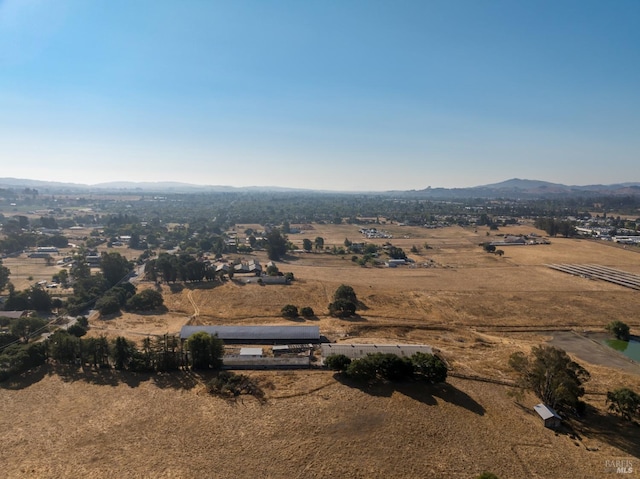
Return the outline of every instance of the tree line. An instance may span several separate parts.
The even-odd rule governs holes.
[[[391,381],[403,381],[411,379],[419,379],[431,383],[438,383],[445,382],[447,377],[447,366],[438,356],[427,353],[417,352],[409,358],[398,356],[391,353],[380,353],[368,354],[362,358],[353,360],[345,355],[337,354],[328,356],[324,362],[329,369],[337,371],[354,380],[362,382],[372,382],[384,380]]]
[[[128,339],[121,336],[111,339],[104,336],[85,338],[78,337],[60,328],[44,341],[26,344],[13,344],[5,348],[0,354],[0,382],[13,376],[48,362],[100,369],[112,369],[139,372],[162,372],[189,369],[197,370],[218,369],[222,366],[222,359],[224,352],[224,344],[221,339],[203,332],[196,333],[183,342],[177,336],[167,335],[152,338],[148,337],[144,338],[140,346]]]

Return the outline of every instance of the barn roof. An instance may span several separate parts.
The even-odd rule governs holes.
[[[368,354],[381,353],[387,354],[390,353],[402,357],[404,356],[409,357],[418,352],[433,354],[433,350],[431,346],[426,345],[404,344],[362,344],[340,343],[325,343],[321,345],[323,358],[335,354],[343,354],[353,359],[361,358]]]
[[[262,356],[263,352],[262,348],[254,347],[242,347],[244,348],[240,348],[240,352],[239,355],[242,356]]]
[[[535,406],[534,405],[534,409],[543,420],[545,420],[554,417],[561,419],[559,415],[550,407],[544,404],[541,403]]]
[[[25,311],[21,310],[22,311],[0,311],[0,317],[3,317],[12,319],[16,319],[20,318],[25,315]]]
[[[252,341],[260,340],[273,341],[279,340],[288,341],[294,340],[303,342],[319,341],[320,337],[319,326],[182,326],[180,335],[181,339],[186,339],[194,333],[202,331],[213,335],[217,334],[220,339],[224,340],[243,341],[241,340]]]

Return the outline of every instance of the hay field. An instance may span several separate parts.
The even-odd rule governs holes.
[[[640,326],[636,314],[638,303],[637,292],[612,284],[564,274],[546,267],[546,263],[595,263],[632,272],[640,272],[640,254],[633,250],[613,247],[599,242],[554,238],[551,245],[505,247],[504,257],[486,253],[477,245],[486,237],[484,232],[455,227],[437,230],[402,227],[411,239],[391,240],[395,245],[403,241],[419,245],[428,242],[432,248],[410,255],[419,267],[361,267],[350,260],[351,255],[340,256],[313,252],[292,255],[278,265],[281,271],[294,273],[296,281],[288,287],[249,285],[232,282],[201,287],[188,287],[174,293],[163,285],[165,301],[171,314],[188,317],[194,313],[193,301],[197,306],[201,323],[282,321],[279,310],[287,303],[312,307],[322,323],[334,291],[342,283],[352,285],[363,305],[360,321],[373,323],[406,322],[430,326],[505,327],[509,326],[601,328],[613,318],[623,319],[632,325]],[[356,242],[357,227],[348,225],[314,225],[315,230],[292,236],[294,242],[304,234],[311,238],[322,234],[341,245],[346,236]],[[525,226],[501,229],[507,233],[532,232]],[[242,257],[268,261],[263,252]],[[431,259],[434,267],[420,267]]]
[[[471,478],[488,469],[502,478],[577,478],[610,477],[604,461],[618,459],[640,459],[640,434],[606,413],[605,391],[626,385],[640,392],[640,374],[581,361],[593,376],[586,385],[590,413],[583,422],[571,421],[572,435],[545,430],[530,408],[539,401],[531,395],[515,400],[508,386],[452,377],[445,386],[383,385],[363,389],[339,381],[328,371],[249,372],[265,389],[267,401],[263,406],[249,397],[234,404],[207,395],[202,384],[208,377],[189,375],[157,376],[46,369],[28,374],[17,383],[0,386],[3,413],[0,417],[0,454],[4,477],[226,477]],[[317,324],[329,340],[374,343],[392,342],[426,343],[438,348],[456,373],[508,381],[514,377],[507,364],[510,353],[527,350],[552,338],[554,328],[599,329],[613,319],[622,319],[635,329],[640,327],[638,292],[612,284],[566,275],[543,266],[548,262],[594,263],[640,274],[640,255],[637,251],[584,240],[551,239],[551,245],[508,247],[503,258],[483,252],[477,244],[487,239],[486,231],[453,227],[436,230],[389,226],[393,244],[404,247],[431,245],[412,256],[418,265],[432,258],[435,267],[364,268],[343,257],[320,253],[296,253],[277,265],[282,272],[293,271],[296,279],[290,286],[243,285],[235,281],[194,286],[161,286],[168,312],[157,315],[124,314],[108,319],[90,318],[91,334],[125,335],[137,340],[147,334],[177,333],[183,324]],[[343,283],[353,286],[363,306],[359,318],[344,321],[326,316],[326,309],[336,288]],[[323,235],[326,246],[341,246],[345,237],[360,242],[355,225],[315,225],[313,230],[289,237],[295,242]],[[287,303],[314,308],[317,319],[289,321],[280,317],[280,309]],[[532,233],[532,227],[502,227],[500,233]],[[250,256],[266,262],[264,252]],[[156,286],[143,282],[139,288]]]
[[[62,259],[63,255],[57,256],[52,256],[54,264],[48,265],[45,259],[39,258],[28,258],[26,253],[19,256],[2,259],[3,266],[9,268],[11,273],[9,278],[17,290],[23,290],[29,288],[40,281],[44,281],[51,282],[53,275],[57,274],[63,267],[55,264],[57,260]],[[53,290],[52,293],[61,292]]]
[[[326,478],[331,477],[364,478],[471,478],[488,469],[502,478],[576,478],[605,477],[604,460],[629,456],[629,442],[595,439],[579,433],[579,439],[545,430],[530,409],[536,400],[527,396],[520,405],[508,396],[506,387],[451,378],[447,385],[416,390],[406,386],[381,386],[363,390],[336,381],[330,372],[273,372],[251,373],[269,389],[265,406],[247,398],[235,404],[207,396],[196,378],[184,389],[182,385],[129,375],[98,382],[80,372],[67,371],[57,375],[45,375],[39,382],[19,384],[14,390],[0,389],[3,411],[0,421],[1,457],[4,477],[171,478],[196,477]]]

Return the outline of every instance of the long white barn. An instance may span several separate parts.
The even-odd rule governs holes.
[[[352,359],[358,359],[364,357],[368,354],[382,353],[385,354],[391,353],[401,357],[409,357],[418,352],[429,354],[433,354],[433,347],[426,345],[404,344],[360,344],[338,343],[323,343],[321,346],[323,359],[331,355],[342,354]]]

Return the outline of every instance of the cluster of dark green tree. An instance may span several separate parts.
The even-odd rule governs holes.
[[[7,328],[8,331],[0,333],[0,347],[4,346],[11,343],[18,342],[28,343],[31,337],[42,332],[46,329],[47,321],[37,316],[18,318],[12,318],[2,317],[0,311],[0,327]]]
[[[111,340],[104,336],[88,338],[81,338],[62,330],[57,330],[46,341],[27,344],[13,344],[4,348],[0,354],[0,380],[5,380],[14,375],[52,360],[58,363],[87,366],[99,369],[112,369],[142,372],[161,372],[189,368],[196,370],[209,369],[218,369],[222,364],[222,357],[224,353],[224,343],[218,338],[203,332],[194,334],[184,344],[175,336],[166,335],[152,339],[148,337],[143,340],[141,347],[121,336]]]
[[[555,218],[543,217],[539,217],[535,219],[534,224],[536,228],[543,230],[550,236],[556,236],[560,234],[565,237],[576,236],[576,230],[571,221],[565,220],[560,220]]]
[[[328,368],[340,372],[357,381],[370,382],[381,380],[394,381],[402,381],[412,379],[419,379],[431,383],[438,383],[445,382],[447,377],[447,366],[438,356],[431,354],[418,352],[408,358],[389,353],[380,353],[370,354],[360,359],[352,360],[347,356],[340,354],[327,356],[324,362]]]
[[[0,350],[0,381],[6,380],[13,376],[24,372],[45,363],[47,359],[47,346],[43,341],[36,343],[24,344],[20,343],[12,344]]]
[[[162,253],[155,259],[149,260],[145,267],[145,278],[152,281],[163,281],[169,283],[175,283],[176,281],[187,282],[191,282],[212,281],[216,279],[221,279],[220,275],[216,273],[215,268],[209,266],[204,262],[199,260],[190,254],[183,253],[179,255],[175,255],[166,253]]]
[[[333,302],[328,305],[328,309],[331,316],[343,318],[354,316],[358,308],[359,304],[355,291],[351,286],[342,284],[337,289],[334,293]]]
[[[82,251],[74,257],[74,262],[70,270],[73,284],[73,294],[67,298],[65,306],[69,314],[78,315],[105,296],[107,297],[103,302],[107,310],[116,311],[125,304],[127,300],[135,294],[135,287],[127,281],[133,268],[133,264],[117,252],[102,253],[100,266],[101,271],[95,274],[91,274],[91,269],[86,260],[87,251]],[[115,304],[119,305],[116,310]]]
[[[177,337],[167,335],[152,339],[148,337],[143,340],[141,347],[123,337],[118,337],[109,341],[105,336],[86,338],[79,338],[62,330],[58,330],[46,341],[48,357],[58,363],[88,366],[100,369],[111,368],[141,372],[165,371],[176,370],[187,365],[181,343]]]
[[[8,287],[9,292],[3,308],[7,311],[18,311],[29,310],[36,311],[40,313],[47,313],[51,312],[52,308],[62,306],[62,300],[54,301],[46,290],[41,285],[36,285],[22,291],[16,291],[11,282]]]
[[[288,240],[287,236],[278,229],[274,227],[266,236],[266,244],[265,246],[267,253],[269,259],[275,261],[283,258],[289,249],[292,249],[293,247]]]
[[[324,249],[324,238],[317,236],[313,242],[309,239],[304,237],[302,247],[305,251],[310,252],[315,248],[316,251],[320,250],[321,251],[325,250]]]
[[[117,313],[123,308],[127,311],[136,312],[163,311],[165,309],[163,295],[159,292],[152,289],[145,289],[139,293],[135,293],[135,287],[130,283],[126,283],[122,285],[112,288],[99,299],[96,302],[95,308],[104,316]]]
[[[509,360],[510,366],[519,373],[518,383],[521,388],[530,390],[547,405],[557,410],[580,415],[584,413],[586,405],[580,398],[584,395],[583,383],[589,380],[590,376],[589,372],[580,365],[572,360],[563,350],[550,346],[541,346],[532,348],[530,357],[521,352],[513,353]]]
[[[313,318],[315,315],[314,311],[311,307],[307,306],[303,307],[299,310],[297,306],[291,304],[287,304],[281,309],[281,313],[283,317],[291,319],[297,318],[301,316],[305,318]]]
[[[9,283],[10,273],[11,275],[10,269],[4,266],[2,262],[2,259],[0,259],[0,293]]]
[[[504,255],[504,251],[500,249],[497,249],[495,245],[494,245],[489,242],[485,242],[480,244],[486,252],[491,253],[493,253],[499,256],[503,256]]]

